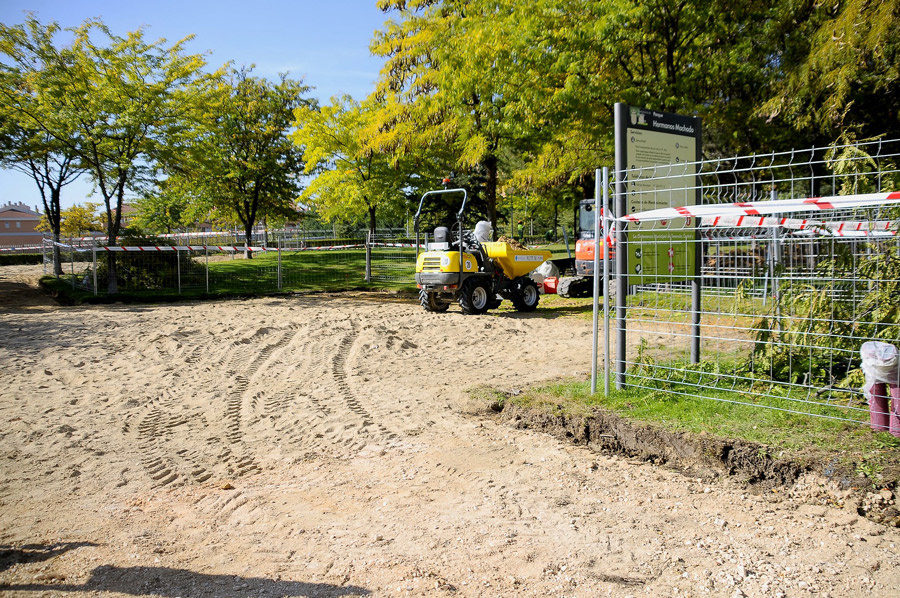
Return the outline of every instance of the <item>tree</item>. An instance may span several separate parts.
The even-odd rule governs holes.
[[[61,211],[61,234],[67,237],[80,237],[86,234],[103,230],[103,223],[98,213],[99,204],[87,202],[83,205],[77,204]],[[50,222],[46,215],[42,215],[37,230],[50,230]]]
[[[770,54],[756,42],[771,14],[769,3],[753,0],[536,0],[525,5],[515,0],[381,0],[381,9],[398,11],[402,19],[389,25],[373,39],[372,50],[387,59],[376,93],[386,101],[381,130],[374,140],[379,146],[401,155],[440,145],[452,147],[459,170],[483,172],[485,198],[492,223],[496,224],[497,187],[553,198],[555,188],[568,185],[574,198],[593,193],[593,172],[599,164],[613,161],[613,103],[622,101],[651,108],[703,116],[708,132],[707,141],[727,150],[742,149],[777,130],[754,112],[762,100]]]
[[[40,111],[54,108],[51,102],[43,101],[41,79],[56,76],[66,64],[56,49],[54,38],[60,27],[54,23],[43,27],[35,18],[29,18],[24,25],[12,27],[0,24],[0,55],[6,57],[0,65],[0,164],[28,175],[35,181],[41,196],[47,225],[45,230],[51,233],[55,243],[59,243],[61,232],[61,209],[60,204],[62,188],[77,179],[84,171],[77,162],[72,140],[56,138],[37,123],[48,120],[49,115]],[[55,274],[62,274],[59,245],[54,245],[53,256]]]
[[[483,169],[488,190],[496,183],[510,191],[539,193],[543,200],[556,196],[559,187],[569,187],[576,198],[592,192],[594,168],[611,163],[614,152],[612,114],[615,101],[702,117],[705,155],[732,156],[800,145],[822,145],[861,138],[900,136],[900,42],[894,33],[900,24],[900,0],[838,0],[828,3],[803,0],[537,0],[526,4],[513,0],[379,0],[382,10],[395,10],[402,18],[376,35],[371,48],[387,59],[376,93],[385,98],[388,109],[376,142],[391,151],[408,154],[429,146],[450,146],[462,170]]]
[[[134,220],[136,227],[144,232],[171,234],[174,229],[180,228],[191,222],[192,205],[190,195],[183,192],[173,183],[177,182],[171,178],[159,182],[155,189],[149,191],[135,202],[136,207],[138,212]]]
[[[792,130],[803,132],[820,143],[829,143],[839,138],[886,136],[891,139],[900,136],[900,45],[896,33],[900,25],[900,1],[839,0],[831,3],[782,2],[785,15],[777,22],[782,24],[772,35],[778,45],[781,76],[775,79],[774,92],[759,112],[771,120],[788,124]]]
[[[372,45],[373,53],[387,58],[375,95],[384,101],[379,132],[371,144],[399,157],[419,152],[426,148],[451,147],[457,169],[483,175],[483,196],[489,221],[497,228],[497,193],[503,167],[502,160],[508,148],[522,141],[526,133],[515,118],[509,118],[507,108],[518,94],[520,67],[518,56],[511,49],[509,37],[516,15],[524,11],[512,1],[473,0],[469,2],[381,0],[378,5],[384,10],[398,10],[403,18],[398,22],[390,22],[385,30],[377,33]]]
[[[565,184],[577,185],[590,194],[596,166],[613,162],[613,106],[617,101],[648,108],[701,116],[704,123],[704,146],[710,154],[749,153],[770,145],[782,131],[755,112],[765,99],[775,66],[772,31],[781,15],[772,4],[755,0],[613,0],[586,2],[579,0],[547,0],[536,3],[519,15],[519,34],[512,38],[521,66],[519,94],[506,113],[516,114],[522,126],[537,132],[523,169],[517,171],[513,185],[546,189]]]
[[[205,116],[188,142],[190,158],[186,164],[170,172],[170,177],[187,179],[196,190],[197,197],[220,215],[242,224],[246,246],[251,246],[253,227],[262,219],[296,215],[295,201],[300,192],[299,174],[303,168],[303,153],[290,139],[294,110],[312,103],[301,96],[311,88],[284,75],[275,83],[251,76],[251,68],[232,69],[227,77],[220,78],[206,100]]]
[[[121,213],[126,192],[137,192],[152,179],[154,166],[167,146],[167,140],[187,127],[192,110],[191,99],[204,62],[200,55],[185,55],[182,49],[188,38],[166,48],[164,39],[147,44],[141,29],[123,37],[115,36],[100,22],[88,22],[75,30],[75,62],[70,76],[63,78],[58,89],[69,97],[59,117],[78,123],[79,157],[88,168],[103,198],[106,210],[106,226],[110,244],[114,244],[121,228]],[[108,284],[110,294],[117,291],[115,260],[110,259]],[[94,39],[98,36],[108,38],[108,45],[101,45]]]
[[[305,149],[306,174],[316,174],[300,199],[307,200],[327,219],[349,221],[362,212],[366,214],[369,231],[374,234],[376,227],[376,215],[379,210],[390,210],[406,206],[403,190],[411,184],[403,163],[391,164],[390,156],[366,145],[365,138],[377,109],[371,101],[361,104],[347,96],[332,99],[332,103],[319,109],[313,106],[300,107],[295,112],[297,129],[292,135],[295,144]]]
[[[20,112],[32,128],[41,130],[72,152],[81,166],[87,170],[101,195],[105,206],[108,243],[114,245],[121,228],[122,206],[126,193],[136,193],[153,180],[154,170],[169,139],[179,134],[189,123],[194,104],[195,88],[204,78],[200,71],[205,62],[200,55],[185,55],[182,47],[188,38],[168,47],[164,38],[152,43],[145,42],[142,30],[131,32],[124,37],[114,35],[99,21],[88,21],[72,30],[75,37],[71,47],[60,49],[49,47],[49,63],[65,66],[41,72],[35,81],[36,102],[23,102]],[[111,294],[117,291],[115,253],[109,256],[108,289]]]

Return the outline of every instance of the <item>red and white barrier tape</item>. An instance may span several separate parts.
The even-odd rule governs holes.
[[[826,233],[840,237],[888,237],[897,235],[897,226],[900,222],[896,220],[874,220],[870,221],[860,220],[807,220],[799,218],[778,218],[770,216],[705,216],[700,220],[700,225],[706,228],[781,228],[793,230],[819,232]]]
[[[369,246],[376,247],[388,247],[411,248],[415,248],[416,246],[413,242],[412,244],[396,243],[373,243]],[[425,248],[425,244],[420,244],[420,248]]]
[[[178,251],[202,251],[207,249],[216,251],[229,251],[236,252],[241,251],[258,252],[273,251],[273,249],[262,247],[213,246],[98,246],[96,249],[108,252],[155,252]]]
[[[896,226],[900,221],[883,220],[877,221],[831,221],[759,216],[733,216],[706,216],[701,218],[701,226],[712,228],[772,228],[777,227],[796,230],[817,230],[826,229],[834,233],[868,232],[897,233],[891,228]]]
[[[889,192],[815,198],[776,200],[752,202],[738,202],[730,204],[697,205],[655,209],[622,216],[616,220],[625,222],[645,222],[683,218],[698,218],[722,216],[761,216],[785,213],[874,207],[886,205],[900,204],[900,192]]]
[[[54,245],[71,250],[85,252],[95,250],[109,252],[146,252],[150,253],[176,251],[206,251],[241,252],[245,251],[256,252],[267,252],[278,251],[278,247],[254,247],[232,246],[98,246],[74,246],[62,243],[53,243]],[[281,251],[288,252],[333,250],[363,248],[364,244],[352,244],[350,245],[342,245],[296,248],[281,248]]]
[[[34,246],[5,247],[0,248],[0,252],[12,252],[35,251],[39,251],[43,248],[39,244]]]

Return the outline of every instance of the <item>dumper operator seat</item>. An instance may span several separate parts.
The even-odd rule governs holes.
[[[434,234],[434,243],[450,243],[450,232],[448,228],[443,226],[435,227]]]

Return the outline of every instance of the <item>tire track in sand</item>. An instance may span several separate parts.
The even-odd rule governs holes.
[[[338,347],[331,360],[331,374],[339,392],[340,398],[356,419],[353,423],[353,427],[344,427],[344,434],[354,431],[360,436],[351,442],[349,447],[352,452],[357,452],[367,445],[366,438],[376,443],[389,443],[397,439],[397,434],[390,431],[367,410],[351,387],[348,380],[352,375],[349,371],[347,359],[353,345],[357,342],[359,335],[355,321],[350,320],[350,331],[341,337]]]
[[[327,399],[319,397],[324,393],[317,391],[321,381],[327,378],[326,352],[322,347],[328,340],[322,339],[317,343],[307,342],[311,338],[322,336],[316,331],[307,330],[306,336],[297,335],[297,339],[284,353],[289,355],[288,359],[281,362],[284,379],[288,381],[288,389],[283,389],[264,401],[264,415],[272,424],[275,437],[273,441],[282,445],[284,450],[296,458],[306,453],[315,451],[324,436],[323,432],[334,412]]]
[[[233,342],[229,362],[232,367],[228,375],[235,381],[225,399],[225,409],[223,415],[225,430],[225,440],[229,446],[227,465],[230,473],[238,477],[252,473],[263,471],[253,450],[244,439],[248,426],[262,419],[259,397],[263,389],[258,388],[257,373],[264,372],[260,377],[265,379],[268,364],[272,361],[274,355],[288,345],[296,334],[296,330],[292,329],[276,331],[270,328],[260,328],[249,337]],[[266,345],[260,350],[253,350],[255,340],[274,332],[279,333],[275,341]]]

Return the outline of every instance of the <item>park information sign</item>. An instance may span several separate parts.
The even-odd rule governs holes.
[[[696,164],[701,158],[701,123],[699,118],[634,107],[616,103],[615,108],[616,161],[617,180],[625,185],[617,185],[617,214],[633,213],[646,210],[698,204],[700,199],[696,181]],[[628,285],[663,283],[694,278],[696,262],[696,222],[689,218],[629,224],[627,235],[627,256],[618,255],[617,260],[626,257]]]

